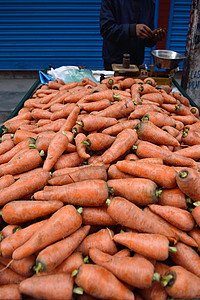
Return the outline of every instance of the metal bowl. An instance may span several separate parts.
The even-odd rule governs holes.
[[[174,69],[178,67],[178,65],[182,60],[186,58],[186,57],[181,54],[174,51],[166,50],[153,50],[151,53],[153,57],[154,63],[154,65],[158,68],[170,69]]]

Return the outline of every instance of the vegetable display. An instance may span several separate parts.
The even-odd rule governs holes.
[[[143,80],[120,76],[105,78],[98,84],[86,78],[79,82],[64,83],[60,78],[40,86],[30,98],[26,100],[16,116],[4,122],[0,146],[0,282],[0,299],[40,299],[71,300],[98,299],[118,300],[144,299],[142,300],[192,299],[200,297],[200,142],[200,122],[198,109],[191,106],[189,100],[178,92],[173,92],[170,86],[158,86],[155,79],[149,77]]]

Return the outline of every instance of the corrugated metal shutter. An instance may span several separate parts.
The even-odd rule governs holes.
[[[54,68],[64,65],[84,65],[88,68],[96,69],[103,68],[102,53],[102,39],[99,32],[99,17],[101,0],[89,0],[85,1],[81,0],[23,0],[8,0],[0,2],[0,70],[33,70],[44,69],[51,64]]]
[[[192,1],[190,0],[172,0],[171,2],[170,11],[167,42],[166,45],[166,49],[170,50],[175,51],[183,55],[185,55],[185,49],[187,40],[187,36],[189,21]],[[179,68],[182,69],[183,67],[183,62],[179,63]]]

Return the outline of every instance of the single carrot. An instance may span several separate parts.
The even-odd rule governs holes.
[[[121,257],[114,255],[113,256],[100,250],[92,247],[89,251],[89,255],[94,263],[105,268],[109,271],[113,273],[118,279],[134,287],[141,288],[146,288],[152,285],[153,280],[156,276],[154,274],[154,267],[148,260],[144,258],[128,257]]]
[[[172,241],[176,240],[176,237],[173,231],[165,225],[158,221],[157,222],[147,214],[143,211],[137,206],[124,198],[117,196],[119,197],[114,197],[111,201],[107,201],[108,206],[107,210],[112,219],[113,219],[119,224],[126,227],[139,231],[139,232],[150,233],[160,234],[166,236]]]
[[[133,101],[129,100],[126,99],[119,102],[117,102],[108,107],[101,111],[96,114],[96,116],[103,117],[109,117],[118,119],[121,118],[129,116],[130,113],[134,111],[135,107],[135,103]]]
[[[15,145],[15,143],[13,139],[7,139],[9,140],[4,140],[4,141],[0,143],[0,155],[1,155],[12,149]]]
[[[47,183],[50,178],[50,174],[46,171],[41,168],[37,168],[30,171],[29,171],[27,177],[26,175],[20,178],[15,182],[1,191],[0,198],[0,205],[2,206],[10,201],[19,199],[25,196],[43,188]]]
[[[75,152],[63,154],[60,156],[54,166],[54,170],[57,170],[62,169],[68,167],[76,167],[81,165],[84,161],[84,159],[79,156],[76,150]]]
[[[9,225],[4,226],[1,231],[0,234],[0,241],[4,239],[8,236],[12,234],[21,229],[21,226],[19,225],[13,225],[7,224]]]
[[[132,175],[138,177],[149,179],[153,181],[158,185],[162,187],[171,188],[175,188],[176,186],[176,171],[172,168],[170,166],[164,165],[157,165],[149,163],[142,163],[142,164],[137,161],[129,161],[126,160],[122,161],[118,161],[116,164],[117,168],[121,171]]]
[[[46,271],[51,271],[61,264],[67,257],[73,253],[73,252],[80,244],[87,235],[90,229],[90,225],[88,225],[78,229],[70,235],[57,242],[53,244],[48,246],[39,252],[36,259],[36,263],[34,267],[34,269],[36,273]]]
[[[164,101],[163,95],[162,94],[157,92],[152,92],[154,93],[150,93],[144,94],[142,95],[141,98],[143,101],[146,100],[150,101],[154,103],[154,102],[160,104],[158,105],[162,105]]]
[[[15,144],[15,145],[21,142],[27,138],[31,138],[35,139],[37,138],[37,134],[33,133],[29,131],[23,130],[17,130],[14,135],[13,140],[13,141]]]
[[[0,279],[1,285],[13,284],[17,284],[19,283],[26,278],[26,277],[19,274],[7,267],[7,268],[2,264],[0,262]]]
[[[132,178],[135,177],[131,175],[124,172],[122,172],[117,168],[116,164],[112,164],[108,169],[108,178],[111,179],[119,179]]]
[[[136,154],[132,153],[127,154],[124,158],[126,160],[135,161],[133,160],[138,160],[139,159]]]
[[[7,267],[8,265],[9,267],[9,268],[18,274],[22,275],[23,276],[32,276],[34,272],[33,271],[33,267],[35,263],[35,259],[36,259],[34,255],[32,255],[30,256],[25,258],[21,260],[12,260],[11,258],[7,258],[0,256],[0,263]]]
[[[116,225],[116,223],[110,216],[107,212],[107,211],[106,207],[84,207],[83,209],[82,216],[83,224],[88,225],[96,225],[109,226]]]
[[[58,200],[64,203],[70,203],[74,205],[87,206],[102,206],[105,201],[108,197],[108,188],[107,184],[104,180],[96,179],[88,180],[73,183],[62,186],[53,186],[49,187],[50,189],[45,191],[45,189],[34,193],[34,198],[37,200]]]
[[[9,162],[5,164],[0,166],[0,176],[7,175],[14,175],[22,173],[27,171],[32,170],[39,167],[43,164],[43,160],[38,150],[36,149],[28,149],[28,150],[16,159],[12,158]]]
[[[175,120],[171,117],[166,114],[159,112],[158,112],[153,111],[148,113],[143,116],[142,120],[146,121],[150,121],[155,125],[159,127],[168,126],[175,126]]]
[[[5,285],[1,285],[0,288],[0,298],[3,299],[9,299],[14,300],[12,299],[18,300],[22,300],[22,296],[19,290],[19,285],[17,284],[7,284]]]
[[[189,129],[191,130],[185,131],[184,129],[182,136],[182,143],[186,145],[191,146],[200,144],[200,134],[196,131]]]
[[[158,111],[161,109],[157,106],[152,104],[143,104],[145,105],[140,105],[136,108],[135,109],[131,114],[130,112],[129,118],[132,119],[140,119],[146,114],[152,111]]]
[[[144,84],[148,84],[154,86],[154,88],[157,84],[154,78],[150,77],[148,77],[144,79],[143,82]]]
[[[191,114],[192,115],[174,115],[172,116],[174,120],[180,121],[184,124],[187,125],[192,124],[196,122],[196,117]]]
[[[82,220],[81,216],[75,208],[75,207],[71,205],[67,205],[62,207],[58,210],[52,214],[52,215],[43,226],[38,229],[31,237],[31,238],[13,252],[12,257],[14,259],[20,259],[28,256],[63,238],[71,234],[77,230],[82,225]]]
[[[175,151],[175,153],[181,155],[185,157],[191,158],[195,160],[199,160],[200,158],[199,149],[200,151],[200,145],[196,144],[198,145],[188,146],[183,148],[179,150]]]
[[[81,265],[75,278],[75,282],[77,286],[83,288],[84,292],[95,297],[105,299],[115,300],[122,299],[126,300],[131,300],[135,299],[133,294],[131,290],[130,290],[115,277],[111,272],[100,266],[91,264],[85,264]]]
[[[10,121],[6,123],[3,128],[3,132],[6,133],[15,133],[17,129],[18,130],[19,129],[21,125],[26,125],[30,124],[30,120],[23,119],[20,119],[16,120],[8,120]]]
[[[81,108],[89,112],[96,111],[100,111],[110,106],[111,104],[112,106],[112,102],[110,100],[106,99],[101,99],[103,100],[100,100],[96,102],[87,103],[83,103],[81,104]]]
[[[195,227],[190,231],[188,233],[196,242],[198,246],[198,253],[200,249],[200,229],[196,227]]]
[[[3,125],[6,125],[10,123],[10,122],[17,121],[15,122],[22,120],[31,120],[32,118],[31,113],[28,111],[25,112],[20,114],[18,114],[15,116],[11,118],[10,118],[3,123]]]
[[[128,128],[133,129],[135,129],[135,127],[140,121],[137,119],[133,120],[128,120],[120,122],[114,125],[104,129],[102,131],[103,134],[114,135],[114,136],[118,134],[124,129]]]
[[[91,155],[87,153],[87,151],[86,144],[82,141],[86,141],[87,138],[85,134],[83,133],[78,133],[75,138],[75,142],[77,150],[78,155],[82,158],[84,159],[88,159],[90,156]]]
[[[176,187],[177,188],[169,189],[163,189],[161,194],[158,200],[158,202],[157,204],[161,205],[174,206],[183,209],[187,209],[188,206],[187,205],[186,195],[178,188]]]
[[[189,212],[184,209],[179,208],[171,206],[163,206],[156,204],[153,204],[149,205],[149,207],[152,211],[160,216],[176,227],[184,231],[188,231],[192,230],[195,224],[194,220],[190,212]]]
[[[85,137],[86,138],[82,140],[82,144],[86,146],[89,150],[96,151],[98,151],[110,147],[115,140],[115,137],[112,136],[107,134],[96,132],[98,133],[91,133]],[[75,140],[76,142],[76,137]]]
[[[51,170],[57,161],[58,159],[63,153],[67,147],[69,142],[69,140],[66,134],[65,135],[65,131],[60,131],[56,133],[56,134],[50,142],[47,152],[47,155],[43,165],[43,169],[49,171]]]
[[[199,277],[188,271],[184,268],[180,266],[171,266],[169,270],[165,275],[166,276],[162,276],[161,282],[163,286],[164,286],[166,290],[168,295],[174,298],[187,299],[187,298],[191,299],[198,298],[200,295],[200,281]]]
[[[53,274],[41,276],[33,276],[22,281],[19,286],[19,289],[22,294],[30,296],[35,298],[42,299],[72,299],[74,278],[72,278],[70,274],[67,274],[62,273],[58,274]]]
[[[177,103],[177,99],[173,97],[173,96],[168,94],[165,92],[163,92],[162,95],[164,100],[164,104],[176,104]]]
[[[62,89],[66,90],[69,90],[77,86],[79,84],[75,81],[70,82],[66,83],[59,88],[59,90],[64,90]]]
[[[4,221],[9,224],[19,224],[32,220],[39,218],[39,217],[48,215],[56,211],[62,207],[63,203],[60,201],[35,201],[29,200],[31,201],[25,200],[23,201],[21,200],[17,201],[12,201],[3,206],[2,211],[1,209],[1,214]]]
[[[125,246],[131,250],[135,251],[135,252],[151,258],[155,259],[159,261],[163,261],[167,259],[170,251],[175,252],[176,252],[176,248],[174,247],[170,247],[168,238],[165,236],[160,234],[142,233],[127,232],[123,232],[115,235],[114,236],[114,241]]]
[[[180,94],[182,93],[177,92],[173,91],[175,92],[172,92],[172,96],[174,97],[178,100],[183,104],[187,106],[190,106],[190,102],[188,98],[187,98],[182,95]]]
[[[36,222],[28,226],[16,231],[11,235],[10,235],[1,241],[1,253],[3,257],[6,257],[11,258],[13,251],[22,245],[48,220],[44,220],[42,221]]]
[[[192,114],[196,117],[199,118],[199,109],[196,107],[190,107],[189,109]]]
[[[151,84],[143,83],[139,89],[141,93],[141,95],[147,94],[150,93],[159,93],[159,92],[155,87],[150,85]]]
[[[148,205],[148,204],[157,202],[163,190],[159,190],[157,185],[152,181],[148,179],[142,178],[127,178],[125,179],[117,179],[109,180],[107,181],[108,187],[112,188],[115,196],[120,196],[132,202],[137,205],[142,206]]]
[[[92,248],[96,248],[103,251],[103,252],[108,253],[112,255],[116,253],[117,252],[117,248],[115,243],[113,240],[114,233],[111,229],[107,228],[103,228],[96,232],[88,235],[86,237],[82,242],[77,248],[76,251],[80,252],[85,256],[89,254],[89,249]]]
[[[178,155],[174,152],[172,152],[168,151],[163,148],[159,147],[159,146],[149,142],[145,141],[139,141],[139,143],[138,144],[133,146],[134,151],[135,149],[135,154],[140,158],[157,157],[162,158],[164,163],[168,165],[176,166],[180,166],[184,167],[185,166],[194,166],[196,162],[192,159],[184,157],[185,156]]]
[[[200,194],[199,183],[198,185],[200,175],[198,171],[192,168],[182,168],[184,169],[180,170],[176,177],[176,181],[178,186],[180,190],[194,201],[199,201]]]
[[[128,151],[134,145],[138,138],[138,136],[134,129],[127,128],[127,129],[122,130],[117,136],[115,140],[109,148],[102,154],[101,158],[104,164],[107,164],[112,162],[119,158],[122,155]]]
[[[71,275],[73,271],[78,269],[80,266],[81,265],[85,263],[84,260],[82,253],[78,252],[74,252],[64,260],[58,267],[53,270],[54,273],[67,273]]]
[[[85,131],[89,131],[89,132],[101,129],[101,128],[105,128],[116,124],[117,122],[118,121],[114,118],[108,117],[103,117],[90,115],[85,117],[84,117],[79,121],[75,122],[79,125],[82,126]]]
[[[130,257],[131,255],[130,250],[126,248],[125,248],[121,250],[120,250],[116,253],[113,255],[116,257]]]
[[[3,134],[0,139],[0,142],[2,142],[9,139],[9,140],[13,138],[14,136],[14,134],[8,133],[3,133],[5,134],[1,133]]]
[[[163,130],[150,121],[142,120],[137,126],[137,131],[138,137],[142,140],[144,140],[152,143],[164,145],[178,146],[180,145],[176,138],[175,138],[172,136],[167,132]]]

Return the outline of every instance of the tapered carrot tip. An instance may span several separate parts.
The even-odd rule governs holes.
[[[187,178],[188,176],[188,171],[186,170],[182,170],[181,172],[180,170],[178,176],[183,179]]]
[[[169,273],[167,275],[163,276],[162,275],[161,284],[163,287],[169,286],[169,287],[173,286],[174,282],[175,282],[176,276],[174,272],[171,272]]]
[[[84,292],[82,288],[80,287],[75,287],[74,289],[73,287],[73,292],[74,294],[83,295],[83,291]]]

